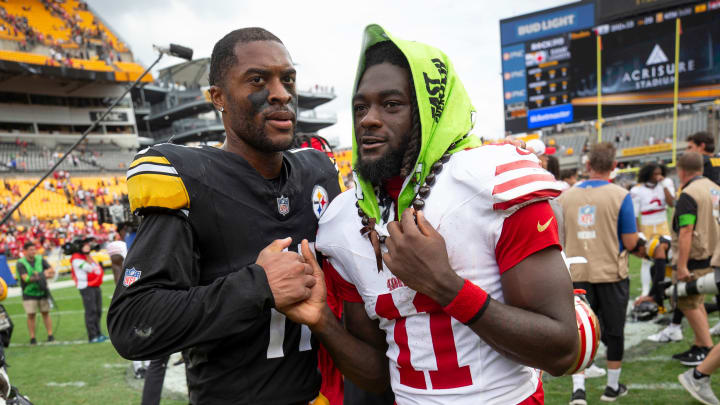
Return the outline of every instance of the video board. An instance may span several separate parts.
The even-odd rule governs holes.
[[[597,119],[597,35],[601,35],[602,93],[603,113],[605,117],[662,107],[672,103],[672,90],[674,82],[675,20],[680,17],[682,24],[679,71],[683,102],[720,96],[720,0],[696,3],[604,24],[595,24],[594,4],[582,4],[524,18],[515,19],[501,24],[504,107],[506,131],[517,133],[557,124]]]

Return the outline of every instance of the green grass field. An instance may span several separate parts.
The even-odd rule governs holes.
[[[26,325],[26,318],[19,297],[9,298],[3,303],[16,324],[11,346],[6,351],[11,382],[15,385],[37,405],[79,405],[83,404],[102,405],[127,405],[140,403],[140,385],[128,376],[130,362],[121,358],[109,342],[98,344],[88,344],[84,325],[83,310],[79,294],[75,288],[57,289],[54,293],[60,310],[52,315],[56,330],[55,335],[58,343],[47,344],[44,328],[40,323],[37,334],[40,345],[28,346],[29,337]],[[680,343],[656,344],[645,341],[625,351],[625,360],[620,381],[630,386],[629,394],[616,402],[624,404],[689,404],[697,403],[678,385],[677,376],[687,368],[670,359],[671,354],[688,349],[692,339],[692,331],[686,326],[684,331],[685,341]],[[572,386],[570,377],[547,379],[545,382],[546,404],[567,404]],[[606,377],[586,380],[588,403],[598,403],[606,382]],[[639,261],[631,260],[631,297],[638,296],[640,291],[639,270]],[[106,281],[103,286],[103,307],[107,310],[112,292],[112,283]],[[164,399],[162,405],[182,405],[188,402],[169,399]],[[716,378],[714,389],[720,395],[720,379]],[[711,327],[717,321],[717,314],[710,316]],[[598,359],[598,365],[605,366],[605,359]],[[103,316],[103,330],[106,321]]]
[[[53,291],[59,310],[51,312],[55,330],[56,343],[48,344],[44,327],[38,315],[37,337],[40,344],[30,347],[26,319],[20,297],[9,298],[2,303],[10,314],[15,326],[10,347],[6,349],[7,362],[10,366],[8,370],[11,382],[36,405],[135,405],[140,403],[141,393],[138,383],[132,389],[126,376],[131,363],[118,355],[109,341],[97,344],[87,343],[83,308],[79,292],[73,287]],[[103,283],[103,306],[106,313],[113,289],[112,282]],[[185,405],[188,401],[163,400],[162,405]],[[103,315],[102,327],[106,334],[105,319]]]
[[[692,343],[693,333],[684,319],[684,342],[659,344],[647,341],[625,350],[620,382],[629,386],[628,395],[616,401],[616,403],[637,405],[654,404],[699,404],[679,384],[677,377],[688,368],[671,359],[672,354],[687,350]],[[570,377],[545,379],[546,405],[568,404],[573,384]],[[586,391],[588,404],[602,403],[599,398],[603,394],[607,380],[606,376],[586,380]],[[631,277],[631,301],[640,294],[641,287],[640,276],[640,262],[635,257],[631,257],[630,273]],[[716,395],[720,395],[720,378],[715,377],[712,385]],[[709,315],[710,328],[718,321],[717,313]],[[605,359],[598,357],[597,364],[603,368],[606,364]],[[626,330],[631,321],[627,320]],[[713,342],[717,343],[719,339],[715,338]],[[656,325],[658,330],[663,327]]]

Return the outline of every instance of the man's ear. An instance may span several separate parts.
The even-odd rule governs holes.
[[[213,84],[208,90],[210,96],[210,100],[214,106],[217,111],[223,111],[225,104],[225,97],[223,89],[219,86]]]

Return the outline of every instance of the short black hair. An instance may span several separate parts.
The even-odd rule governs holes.
[[[551,173],[557,180],[560,176],[560,167],[558,158],[552,155],[548,155],[547,158],[547,171]]]
[[[687,137],[687,141],[690,142],[690,141],[694,143],[698,146],[701,144],[705,144],[704,148],[705,152],[710,153],[714,153],[715,146],[714,143],[714,137],[707,132],[697,132]]]
[[[365,52],[365,65],[363,71],[363,75],[369,67],[384,63],[388,63],[406,70],[410,78],[409,86],[410,90],[411,115],[412,123],[410,136],[406,151],[403,157],[400,175],[404,177],[410,174],[413,170],[419,154],[421,146],[421,130],[418,106],[412,72],[406,57],[398,47],[392,41],[382,41],[371,46]]]
[[[560,171],[560,180],[565,180],[577,175],[577,169],[572,168],[570,169],[565,169]]]
[[[31,247],[33,247],[36,245],[33,242],[29,241],[28,241],[24,243],[23,248],[25,250],[26,250]]]
[[[250,27],[235,30],[227,34],[215,44],[211,55],[209,77],[209,85],[221,85],[224,81],[227,71],[235,65],[236,61],[236,57],[234,52],[235,46],[239,43],[247,43],[257,41],[274,41],[284,45],[282,41],[276,36],[270,32],[260,27]]]

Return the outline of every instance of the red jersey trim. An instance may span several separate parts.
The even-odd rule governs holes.
[[[525,168],[541,168],[541,166],[536,162],[528,160],[520,160],[508,163],[499,165],[496,168],[495,177],[503,173],[513,170]]]
[[[538,378],[538,386],[535,393],[530,396],[517,405],[544,405],[544,391],[542,382],[542,378]]]
[[[323,260],[323,270],[327,279],[332,283],[337,294],[343,301],[359,303],[363,303],[363,299],[358,292],[356,287],[341,277],[330,263],[328,260]]]
[[[547,173],[545,174],[534,174],[528,175],[513,179],[497,185],[493,189],[493,195],[502,193],[524,185],[532,183],[538,181],[544,181],[553,182],[556,180],[551,174]]]
[[[561,248],[559,240],[557,221],[550,205],[547,201],[541,201],[523,207],[504,220],[501,234],[495,249],[496,259],[501,274],[516,265],[529,256],[541,250],[551,247]]]
[[[641,215],[649,215],[661,212],[665,212],[667,210],[664,208],[660,208],[662,209],[658,209],[643,211],[642,210]]]
[[[529,201],[536,200],[545,200],[559,196],[562,193],[558,190],[545,189],[533,192],[502,203],[496,203],[492,206],[494,210],[503,211],[507,210],[517,205],[525,203]]]

